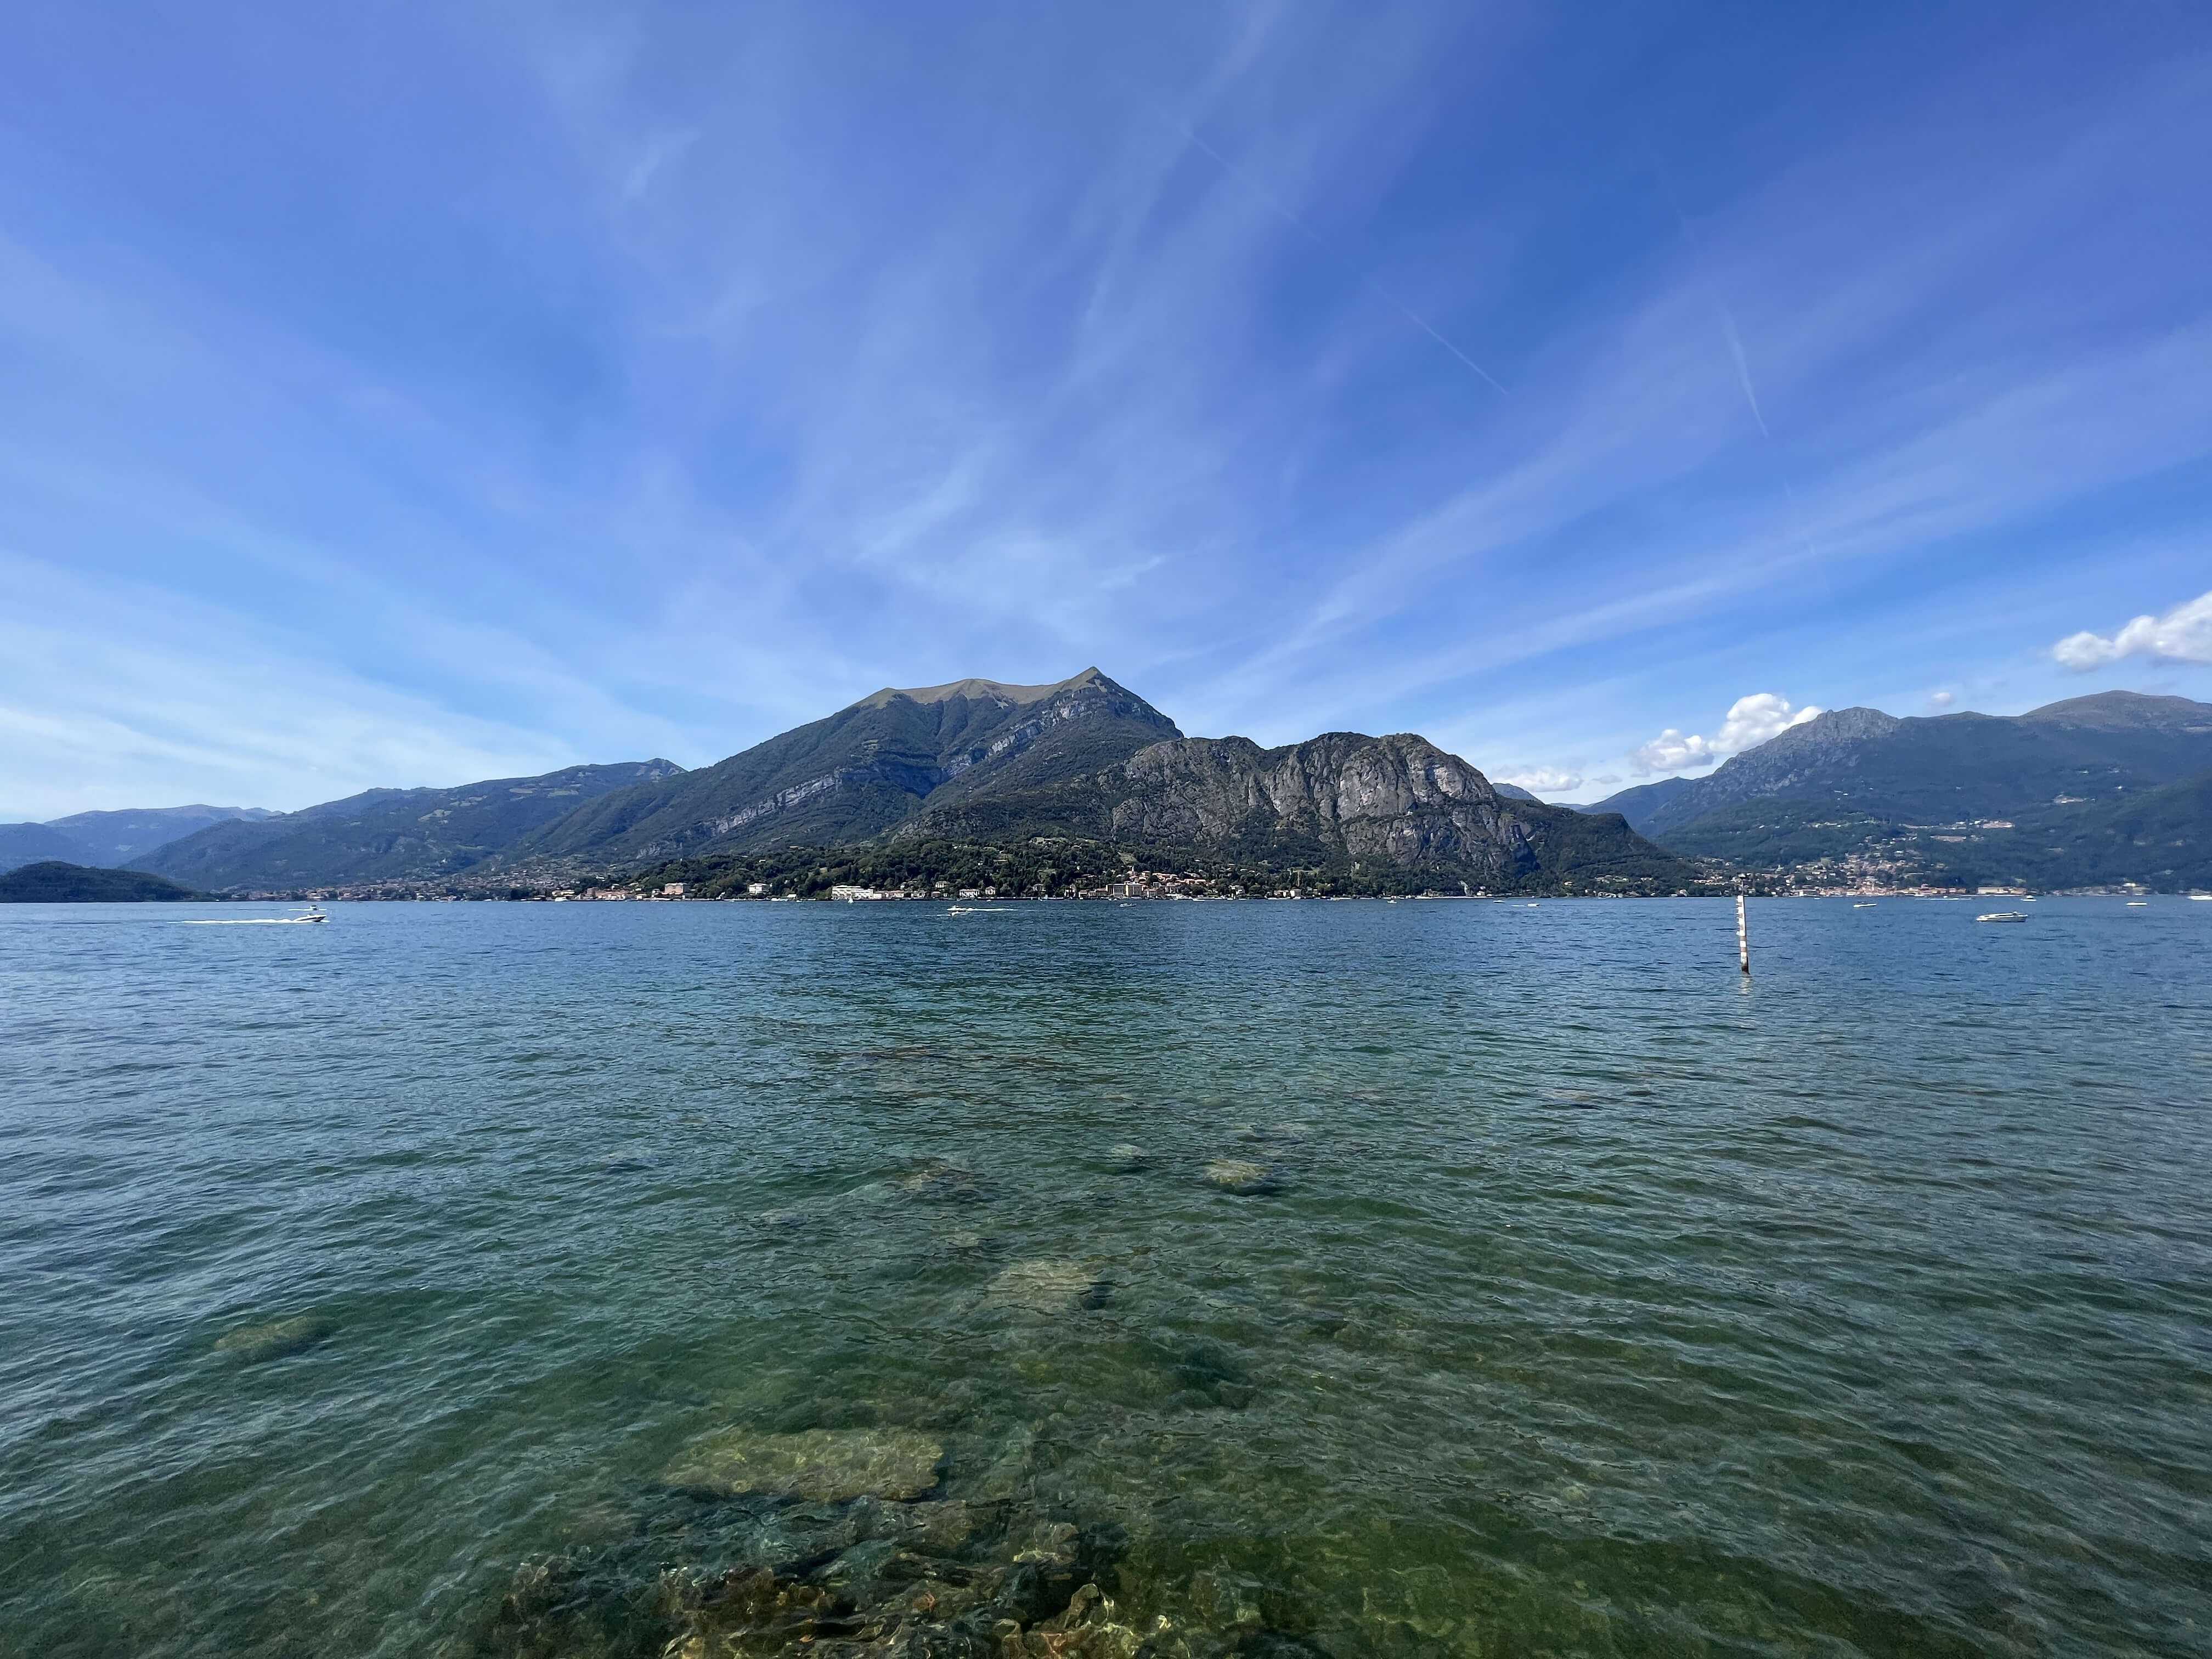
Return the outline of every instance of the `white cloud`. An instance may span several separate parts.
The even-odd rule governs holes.
[[[1668,727],[1656,738],[1633,750],[1629,757],[1632,769],[1641,775],[1699,769],[1770,739],[1784,730],[1814,719],[1825,711],[1817,707],[1796,708],[1787,698],[1769,691],[1742,696],[1731,705],[1717,733],[1710,738]]]
[[[1557,793],[1577,789],[1584,781],[1579,773],[1554,768],[1538,766],[1522,766],[1495,775],[1494,781],[1512,784],[1547,799]]]
[[[1720,757],[1705,737],[1685,733],[1668,726],[1658,737],[1632,751],[1629,757],[1632,769],[1640,775],[1692,769],[1710,764]]]
[[[1940,712],[1948,709],[1955,701],[1955,693],[1947,690],[1938,690],[1929,693],[1926,701],[1929,709]]]
[[[2177,605],[2160,617],[2138,616],[2109,637],[2083,630],[2058,641],[2052,648],[2052,656],[2063,665],[2076,672],[2086,672],[2128,656],[2144,656],[2191,663],[2212,664],[2212,592]]]

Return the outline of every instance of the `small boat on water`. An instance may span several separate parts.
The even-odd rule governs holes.
[[[1876,908],[1874,902],[1854,902],[1851,908]]]
[[[2005,911],[1979,915],[1975,919],[1978,922],[1997,923],[2022,923],[2029,919],[2026,913],[2015,911]]]
[[[2128,901],[2126,908],[2148,908],[2148,901],[2140,900]]]
[[[327,914],[321,909],[319,904],[310,904],[301,915],[290,919],[295,921],[316,923],[326,922],[328,919]]]

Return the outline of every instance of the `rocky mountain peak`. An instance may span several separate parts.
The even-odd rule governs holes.
[[[1066,679],[1045,684],[1018,684],[971,678],[933,686],[907,689],[885,687],[851,707],[855,708],[882,708],[898,699],[926,706],[957,700],[994,702],[1007,707],[1024,707],[1048,701],[1058,695],[1097,686],[1123,696],[1131,696],[1093,665]]]
[[[2045,705],[2019,717],[2022,720],[2103,731],[2151,730],[2188,732],[2212,732],[2212,705],[2182,697],[2114,690],[2065,700]]]

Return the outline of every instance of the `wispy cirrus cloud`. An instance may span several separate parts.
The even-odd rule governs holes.
[[[1589,775],[1582,758],[1645,745],[1662,709],[1726,705],[1742,684],[1819,684],[1841,696],[1946,583],[1985,603],[2033,577],[2083,617],[2118,560],[2154,592],[2163,489],[2212,452],[2207,307],[2171,239],[2212,118],[2212,54],[2085,52],[2088,23],[1873,19],[1808,34],[1765,22],[1741,40],[1787,119],[1702,95],[1695,25],[1617,15],[1597,31],[1442,5],[978,13],[923,23],[837,4],[720,13],[647,4],[619,15],[544,8],[363,27],[341,54],[299,20],[225,10],[142,23],[125,52],[94,8],[35,39],[0,159],[23,204],[0,252],[0,542],[28,564],[145,595],[93,641],[199,681],[205,736],[269,757],[260,801],[287,783],[281,678],[378,721],[422,782],[534,756],[711,759],[888,683],[1048,678],[1097,661],[1194,729],[1285,739],[1346,726],[1431,731],[1502,775]],[[280,678],[240,679],[161,621],[167,600]],[[4,705],[32,726],[82,716],[75,690],[18,677]],[[1872,103],[1828,99],[1844,61],[1888,65]],[[1966,683],[2060,629],[1944,659]],[[111,744],[78,770],[127,788],[137,750]]]
[[[587,753],[526,726],[470,715],[324,659],[312,634],[179,601],[156,589],[82,580],[20,560],[0,558],[0,579],[16,602],[0,612],[0,802],[10,814],[37,820],[94,807],[124,807],[156,799],[290,809],[370,787],[534,774],[609,755]],[[106,619],[102,636],[89,637],[64,619],[93,613]]]

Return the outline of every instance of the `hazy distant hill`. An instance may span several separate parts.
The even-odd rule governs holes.
[[[1168,718],[1094,668],[1054,685],[1014,686],[976,678],[915,690],[884,690],[826,718],[770,738],[716,765],[612,794],[536,832],[511,850],[511,862],[580,858],[611,869],[681,856],[792,842],[831,846],[863,840],[899,825],[924,805],[1089,775],[1152,743],[1181,734]]]
[[[1265,750],[1247,738],[1182,738],[1156,744],[1088,778],[932,806],[898,830],[894,838],[1005,841],[1045,836],[1076,837],[1138,849],[1204,850],[1255,866],[1427,872],[1493,887],[1571,877],[1687,882],[1693,872],[1609,816],[1592,817],[1499,793],[1477,769],[1414,734],[1331,733],[1302,743]]]
[[[0,872],[40,859],[59,859],[97,867],[118,866],[210,824],[236,819],[258,819],[275,816],[265,810],[193,805],[178,807],[86,811],[41,823],[0,824]]]
[[[46,824],[28,822],[0,824],[0,872],[43,860],[71,860],[82,857],[82,850],[73,837]]]
[[[1673,835],[1675,844],[1754,869],[1784,868],[1851,854],[1911,864],[1929,875],[1960,884],[2014,884],[2056,888],[2138,882],[2168,890],[2212,886],[2212,771],[2182,781],[2100,801],[2069,797],[1998,817],[1939,824],[1911,823],[1838,808],[1829,802],[1785,799],[1750,801],[1721,808]]]
[[[1671,779],[1628,790],[1582,810],[1620,811],[1643,831],[1663,841],[1717,808],[1770,798],[1823,802],[1888,818],[1933,821],[1997,816],[2046,804],[2063,793],[2094,800],[2173,782],[2212,763],[2212,706],[2185,699],[2111,692],[2057,702],[2016,717],[1972,714],[1901,719],[1865,708],[1832,711],[1735,757],[1703,779]]]
[[[1638,832],[1649,836],[1657,832],[1660,812],[1668,804],[1702,781],[1682,777],[1669,777],[1650,784],[1631,787],[1594,804],[1574,806],[1573,810],[1588,814],[1618,811]]]
[[[33,863],[0,875],[0,902],[177,902],[198,896],[188,889],[159,877],[135,871],[88,867],[64,861],[49,860]]]
[[[277,817],[216,824],[132,861],[135,866],[173,878],[206,891],[274,890],[401,879],[426,879],[469,870],[537,828],[611,792],[681,773],[673,762],[656,761],[578,766],[537,777],[492,780],[452,788],[378,789]]]
[[[258,821],[277,816],[267,809],[222,807],[195,804],[179,807],[87,811],[51,821],[48,827],[70,834],[94,865],[119,866],[210,825],[229,821]]]
[[[1655,840],[1680,853],[1764,866],[1794,865],[1857,852],[1908,858],[1965,878],[2072,884],[2154,878],[2151,841],[2126,829],[2148,797],[2212,767],[2212,706],[2176,697],[2111,692],[2057,702],[2015,717],[1967,714],[1902,720],[1865,708],[1832,711],[1729,760],[1705,779],[1672,779],[1620,793],[1584,811],[1619,811]],[[2189,812],[2200,796],[2184,789],[2165,797],[2162,823]]]

